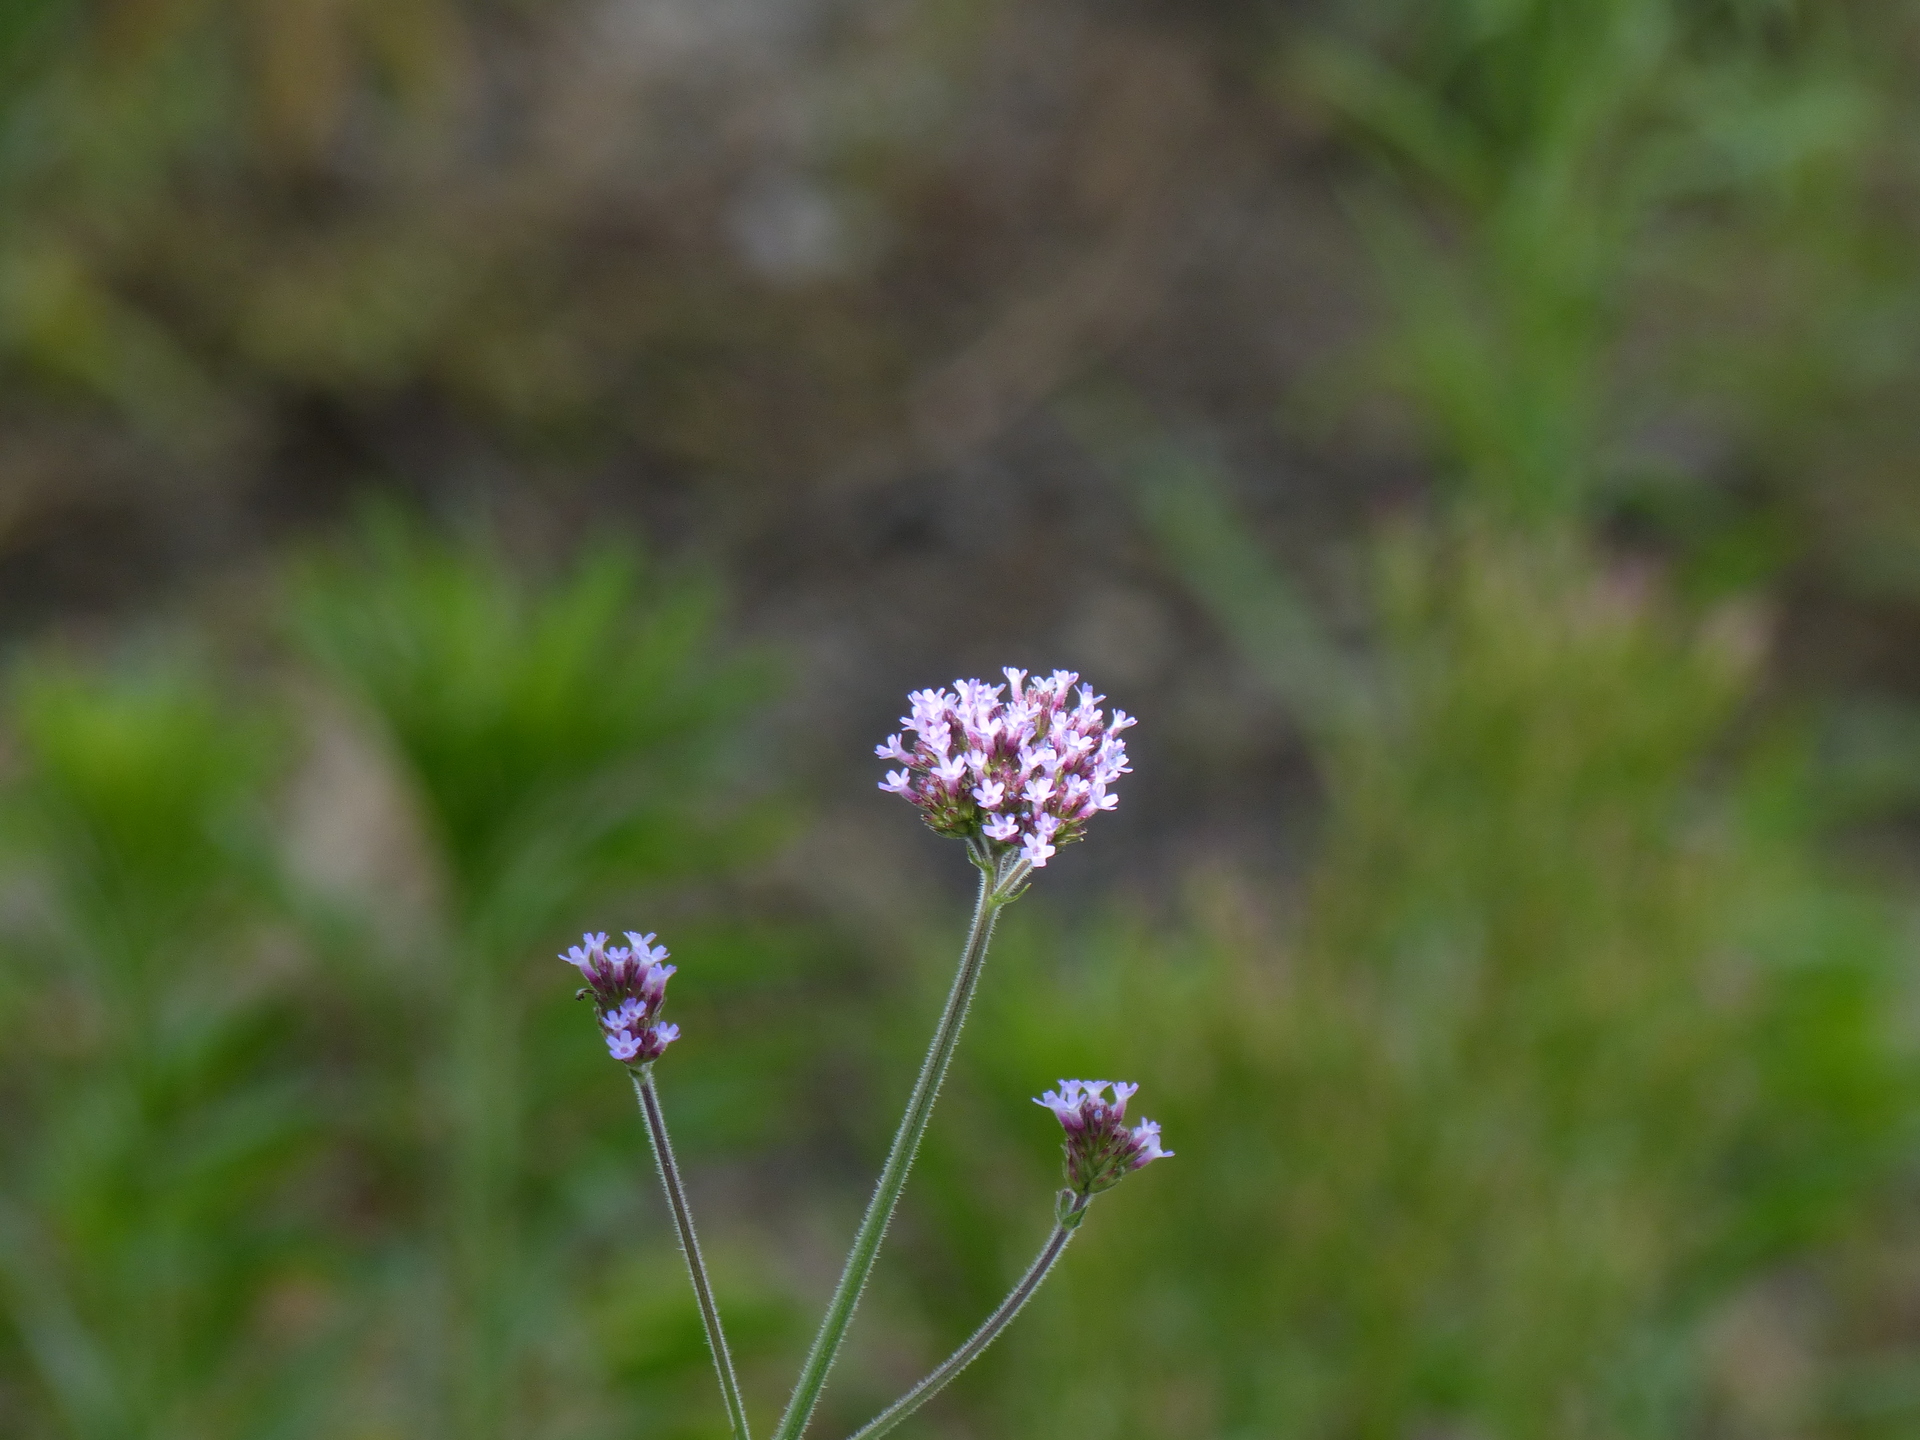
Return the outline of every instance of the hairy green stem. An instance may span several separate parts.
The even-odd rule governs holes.
[[[849,1440],[876,1440],[914,1412],[977,1358],[1031,1299],[1066,1248],[1092,1198],[1080,1195],[1060,1220],[1044,1248],[1012,1291],[966,1342],[897,1401],[853,1435]]]
[[[650,1064],[630,1073],[649,1131],[657,1164],[694,1290],[735,1440],[751,1440],[743,1401],[721,1325],[718,1308],[696,1238],[691,1212],[679,1175],[651,1071]]]
[[[899,1198],[957,1043],[988,947],[997,911],[1008,897],[1005,876],[984,865],[978,899],[953,986],[871,1200],[857,1232],[843,1271],[773,1440],[799,1440],[810,1419],[876,1258],[891,1216]]]

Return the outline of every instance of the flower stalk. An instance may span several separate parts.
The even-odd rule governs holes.
[[[649,1063],[631,1069],[631,1079],[646,1121],[658,1169],[691,1280],[718,1379],[734,1440],[751,1440],[742,1397],[722,1327],[718,1308],[696,1237],[691,1211],[678,1171]]]
[[[928,689],[910,695],[911,713],[876,754],[900,764],[878,788],[907,798],[936,833],[962,840],[981,877],[974,911],[953,984],[868,1206],[773,1440],[802,1440],[875,1264],[959,1041],[1000,909],[1019,896],[1060,847],[1081,839],[1091,818],[1118,805],[1109,787],[1130,769],[1121,732],[1136,722],[1117,707],[1108,719],[1093,691],[1065,670],[1040,678],[1009,667],[1006,687],[959,679],[952,691]],[[745,1411],[652,1078],[652,1065],[680,1033],[659,1017],[673,968],[653,935],[627,931],[628,947],[608,946],[605,934],[593,932],[562,956],[585,981],[578,995],[593,1002],[610,1056],[627,1067],[642,1108],[717,1372],[734,1440],[750,1440]],[[1066,1130],[1067,1189],[1057,1199],[1055,1233],[1013,1291],[957,1352],[861,1431],[855,1440],[881,1435],[909,1415],[973,1361],[1019,1313],[1060,1258],[1093,1198],[1129,1172],[1165,1155],[1152,1121],[1124,1128],[1125,1105],[1136,1087],[1108,1082],[1062,1081],[1062,1092],[1042,1097]]]
[[[1160,1125],[1144,1118],[1131,1128],[1126,1125],[1126,1106],[1139,1087],[1127,1082],[1061,1080],[1059,1092],[1049,1091],[1035,1101],[1055,1114],[1064,1131],[1063,1158],[1067,1187],[1056,1196],[1056,1228],[1032,1265],[1001,1304],[960,1348],[880,1415],[856,1432],[850,1440],[876,1440],[920,1407],[977,1358],[1012,1321],[1040,1287],[1078,1229],[1095,1197],[1114,1187],[1129,1174],[1172,1154],[1160,1146]]]
[[[590,933],[559,958],[573,966],[585,983],[578,992],[579,998],[592,1000],[609,1056],[626,1066],[642,1110],[665,1194],[696,1298],[734,1440],[751,1440],[744,1405],[723,1331],[717,1305],[701,1252],[652,1074],[653,1064],[679,1036],[679,1026],[660,1020],[667,984],[677,968],[666,963],[670,952],[650,933],[629,932],[627,947],[608,946],[605,933]]]
[[[856,1235],[840,1278],[773,1440],[798,1440],[809,1421],[876,1260],[888,1224],[899,1199],[957,1044],[988,948],[997,911],[1011,898],[1007,891],[1025,877],[1016,875],[1017,864],[982,865],[978,897],[954,983],[874,1192]]]
[[[1032,1298],[1064,1252],[1093,1198],[1090,1194],[1063,1193],[1060,1216],[1049,1239],[1021,1280],[974,1334],[949,1357],[878,1416],[856,1432],[849,1440],[877,1440],[923,1405],[983,1353]]]

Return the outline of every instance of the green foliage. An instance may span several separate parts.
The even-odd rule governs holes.
[[[1048,912],[1044,888],[1012,914],[877,1291],[828,1406],[850,1426],[984,1314],[1044,1233],[1058,1152],[1029,1096],[1064,1073],[1135,1077],[1179,1157],[1105,1198],[1051,1289],[946,1403],[982,1434],[1390,1440],[1892,1440],[1920,1417],[1903,1274],[1916,1100],[1903,941],[1889,898],[1835,853],[1830,821],[1912,798],[1911,717],[1894,705],[1837,772],[1756,682],[1757,608],[1694,612],[1683,597],[1751,592],[1835,533],[1852,583],[1911,587],[1912,243],[1874,204],[1908,175],[1900,8],[1658,0],[1378,0],[1290,28],[1273,74],[1371,162],[1347,197],[1375,257],[1388,323],[1373,353],[1453,488],[1424,518],[1371,538],[1366,644],[1340,648],[1195,456],[1109,407],[1076,418],[1078,438],[1130,480],[1173,568],[1303,725],[1325,791],[1320,850],[1298,895],[1200,876],[1178,915]],[[615,544],[538,583],[484,543],[451,543],[388,515],[293,577],[293,647],[313,668],[279,708],[191,665],[26,664],[13,675],[0,940],[0,1431],[34,1439],[718,1434],[696,1319],[648,1189],[640,1127],[551,956],[573,926],[669,914],[688,1035],[662,1082],[688,1166],[729,1206],[706,1234],[752,1391],[770,1409],[803,1337],[789,1293],[825,1272],[935,1003],[949,939],[915,980],[849,998],[865,954],[806,913],[700,914],[715,874],[763,850],[785,817],[752,801],[745,722],[766,681],[725,654],[715,588],[653,575]],[[802,412],[846,410],[866,445],[906,342],[882,325],[761,290],[732,301],[703,237],[698,270],[581,259],[617,207],[557,157],[577,132],[536,107],[516,124],[563,140],[478,175],[451,115],[474,93],[476,5],[32,1],[0,15],[0,360],[31,397],[110,406],[160,455],[233,459],[304,403],[451,396],[495,436],[603,410],[594,444],[627,435],[715,470],[789,474]],[[415,824],[422,912],[395,919],[390,895],[315,895],[283,867],[286,782],[303,724],[353,730]],[[1621,566],[1585,532],[1606,516],[1648,527],[1675,572]],[[1706,409],[1728,453],[1700,462],[1646,437]],[[738,1219],[763,1189],[802,1207],[772,1239]],[[728,197],[665,188],[659,207],[724,212]],[[1715,467],[1801,499],[1734,495]],[[940,21],[973,35],[991,6]]]
[[[888,1372],[969,1329],[1046,1228],[1057,1142],[1027,1097],[1062,1073],[1127,1074],[1180,1154],[1106,1198],[1051,1289],[951,1399],[997,1433],[1572,1437],[1756,1434],[1720,1339],[1787,1266],[1838,1294],[1871,1259],[1920,1095],[1900,1030],[1899,940],[1884,905],[1813,858],[1826,805],[1794,735],[1739,743],[1757,646],[1746,611],[1691,618],[1575,540],[1456,524],[1441,538],[1407,529],[1379,542],[1370,678],[1315,729],[1328,795],[1322,853],[1299,903],[1278,910],[1227,876],[1197,884],[1176,923],[1116,911],[1063,922],[1036,896],[1013,912],[860,1345],[891,1327]],[[630,569],[592,560],[547,587],[516,579],[488,553],[390,525],[359,557],[310,562],[296,586],[301,631],[384,737],[447,884],[428,924],[390,934],[316,906],[278,873],[266,796],[287,764],[287,735],[188,667],[23,669],[11,701],[21,760],[5,814],[34,901],[12,921],[0,1082],[21,1123],[5,1137],[2,1392],[28,1436],[428,1433],[715,1433],[699,1331],[665,1232],[647,1223],[640,1133],[578,1013],[523,935],[688,868],[662,836],[720,783],[698,778],[749,690],[736,667],[709,668],[708,600],[674,590],[646,599]],[[693,1166],[735,1149],[781,1157],[830,1070],[901,1070],[941,967],[863,1013],[822,987],[837,962],[807,927],[690,922],[676,933],[692,1039],[666,1083]],[[1796,1434],[1891,1435],[1913,1419],[1876,1340],[1827,1336],[1785,1402]],[[801,1330],[746,1233],[709,1227],[710,1246],[753,1389],[770,1404]],[[881,1370],[857,1356],[829,1400],[835,1423],[886,1400]],[[739,831],[719,832],[695,862],[742,854]]]
[[[432,1327],[445,1353],[423,1357],[443,1420],[460,1436],[516,1435],[537,1422],[527,1409],[554,1357],[548,1335],[569,1325],[551,1277],[578,1249],[562,1194],[570,1154],[550,1144],[532,1080],[545,1057],[527,1054],[529,1009],[562,1003],[571,989],[526,966],[528,951],[549,950],[586,905],[670,876],[689,877],[741,852],[754,830],[727,819],[735,719],[765,685],[756,671],[715,656],[712,593],[693,586],[656,586],[643,603],[634,561],[614,549],[582,561],[558,583],[537,589],[516,578],[484,544],[440,541],[387,514],[370,524],[362,556],[313,564],[296,584],[299,630],[311,652],[360,700],[389,747],[425,821],[446,901],[429,934],[415,938],[406,961],[434,978],[410,996],[426,1133],[431,1222],[445,1240],[444,1289]],[[572,1051],[590,1055],[592,1034],[577,1022],[570,1034],[541,1029]],[[560,1112],[578,1107],[576,1095],[551,1095]]]
[[[960,1236],[929,1294],[956,1337],[979,1311],[978,1281],[948,1310],[949,1268],[1013,1275],[1042,1227],[1054,1136],[1020,1101],[1059,1074],[1118,1073],[1144,1082],[1141,1100],[1179,1154],[1103,1201],[1060,1277],[972,1386],[996,1433],[1570,1437],[1675,1437],[1727,1423],[1707,1336],[1742,1295],[1782,1264],[1830,1270],[1911,1144],[1918,1079],[1890,1016],[1903,984],[1893,916],[1809,858],[1811,812],[1772,755],[1715,763],[1750,684],[1752,645],[1737,616],[1688,626],[1651,594],[1598,571],[1578,545],[1522,546],[1470,531],[1444,545],[1403,534],[1382,546],[1383,700],[1327,743],[1327,833],[1296,922],[1283,920],[1226,880],[1195,892],[1186,925],[1011,915],[968,1058],[971,1076],[934,1172],[950,1183],[923,1203]],[[1793,1394],[1795,1434],[1833,1433],[1816,1373]],[[966,1184],[1009,1134],[1030,1139],[1011,1177]],[[1002,1216],[1020,1194],[1029,1213],[1011,1237]]]
[[[716,818],[726,814],[728,721],[768,688],[763,671],[715,657],[716,596],[708,586],[658,587],[643,609],[635,556],[612,546],[585,560],[560,583],[539,593],[520,583],[481,545],[451,546],[417,533],[389,514],[369,526],[365,559],[319,563],[304,577],[299,602],[300,631],[311,651],[361,699],[389,737],[418,793],[439,855],[444,855],[454,922],[520,945],[606,883],[698,869],[739,842]]]
[[[3,808],[17,893],[0,987],[0,1090],[19,1119],[0,1140],[0,1397],[11,1433],[107,1440],[136,1436],[612,1433],[636,1402],[656,1435],[705,1434],[705,1392],[683,1340],[694,1315],[678,1287],[640,1305],[608,1287],[675,1259],[634,1247],[649,1232],[642,1132],[553,951],[602,905],[652,914],[647,886],[710,874],[761,846],[774,812],[743,788],[739,719],[766,687],[763,667],[728,658],[716,640],[710,587],[643,580],[631,559],[609,549],[544,585],[520,578],[484,543],[450,543],[386,515],[353,552],[308,558],[293,580],[297,634],[351,703],[321,702],[310,679],[293,686],[306,727],[359,726],[399,800],[416,806],[425,912],[407,915],[389,893],[314,892],[284,864],[283,827],[297,821],[296,715],[238,698],[185,663],[103,671],[41,661],[17,669],[9,713],[21,763]],[[720,1134],[739,1133],[739,1066],[703,1071],[697,1046],[685,1080],[667,1086]],[[784,1331],[785,1306],[739,1264],[721,1263],[730,1294],[750,1302],[742,1333],[749,1359]],[[718,989],[756,973],[770,942],[749,927],[705,926]],[[697,981],[683,1011],[702,1013]]]
[[[1644,315],[1646,300],[1700,288],[1699,267],[1724,267],[1733,251],[1775,249],[1790,238],[1766,222],[1818,176],[1844,181],[1863,145],[1877,103],[1862,73],[1842,63],[1841,20],[1816,8],[1740,0],[1696,5],[1647,0],[1564,6],[1548,0],[1461,4],[1355,6],[1322,35],[1288,52],[1285,81],[1317,97],[1379,161],[1378,183],[1354,190],[1354,215],[1373,243],[1394,322],[1378,348],[1382,372],[1417,407],[1440,456],[1475,502],[1524,521],[1576,514],[1642,480],[1649,460],[1621,442],[1635,428],[1681,420],[1711,384],[1675,396],[1672,380],[1694,346],[1677,335],[1672,313]]]
[[[1638,313],[1689,266],[1724,264],[1730,246],[1804,240],[1768,226],[1815,177],[1844,180],[1872,105],[1817,15],[1786,7],[1522,4],[1352,7],[1287,63],[1379,161],[1353,200],[1392,308],[1379,366],[1456,485],[1425,522],[1374,537],[1366,651],[1342,654],[1237,521],[1216,473],[1123,408],[1074,413],[1083,441],[1135,489],[1174,566],[1308,733],[1327,799],[1315,873],[1296,908],[1202,895],[1187,925],[1116,924],[1076,941],[1035,923],[1002,1004],[967,1154],[1016,1121],[1002,1097],[1088,1067],[1141,1079],[1179,1159],[1108,1203],[1018,1344],[975,1384],[1000,1428],[1118,1435],[1621,1437],[1897,1434],[1915,1423],[1910,1395],[1886,1378],[1913,1364],[1911,1335],[1823,1321],[1829,1307],[1874,1305],[1857,1276],[1883,1249],[1917,1110],[1900,936],[1891,907],[1822,860],[1833,787],[1790,726],[1748,734],[1762,612],[1736,605],[1702,618],[1673,601],[1663,572],[1608,560],[1582,526],[1635,482],[1634,431],[1685,413],[1660,364],[1688,351],[1679,316]],[[1733,513],[1670,532],[1700,593],[1752,587],[1793,551],[1777,521]],[[962,1197],[941,1206],[979,1263],[1015,1270],[981,1206]],[[1779,1301],[1783,1273],[1805,1293]]]
[[[285,1360],[256,1330],[262,1315],[294,1299],[299,1273],[325,1248],[297,1185],[315,1155],[313,1087],[294,1062],[301,1026],[262,919],[260,788],[282,761],[271,732],[193,669],[175,662],[97,676],[49,663],[17,674],[12,695],[22,766],[5,800],[5,818],[35,895],[30,922],[11,927],[5,1082],[11,1103],[0,1163],[0,1297],[22,1350],[21,1416],[58,1417],[59,1433],[81,1437],[258,1435],[285,1421],[292,1387],[264,1383]],[[53,1433],[23,1417],[19,1434]]]

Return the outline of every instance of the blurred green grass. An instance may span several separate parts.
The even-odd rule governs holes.
[[[1386,545],[1387,699],[1334,742],[1322,856],[1294,915],[1225,875],[1195,890],[1184,925],[1116,915],[1083,930],[1031,915],[1015,920],[973,1057],[967,1131],[947,1143],[986,1149],[1017,1126],[1021,1076],[1093,1068],[1137,1076],[1180,1157],[1115,1199],[984,1395],[994,1433],[1590,1436],[1907,1433],[1910,1408],[1855,1427],[1819,1392],[1846,1341],[1822,1333],[1781,1413],[1753,1422],[1742,1389],[1765,1384],[1714,1348],[1730,1316],[1782,1273],[1819,1275],[1898,1216],[1911,1174],[1916,1095],[1905,937],[1884,899],[1822,866],[1808,844],[1818,805],[1776,744],[1736,757],[1716,753],[1750,680],[1738,635],[1677,624],[1654,597],[1622,591],[1579,555],[1464,535],[1448,546],[1406,535]],[[943,1205],[1008,1274],[1020,1247],[994,1248],[1012,1184],[969,1204],[965,1157],[948,1155]],[[1044,1174],[1045,1133],[1033,1126],[1029,1185]]]
[[[1133,1076],[1180,1153],[1107,1200],[1055,1286],[938,1414],[994,1434],[1400,1436],[1901,1435],[1915,1422],[1913,1336],[1896,1324],[1919,1102],[1907,942],[1894,898],[1824,853],[1829,813],[1801,726],[1749,720],[1760,651],[1750,611],[1694,612],[1579,541],[1462,521],[1381,533],[1371,686],[1319,732],[1327,796],[1318,860],[1298,896],[1268,895],[1232,873],[1191,875],[1173,912],[1120,903],[1069,917],[1036,898],[1013,911],[856,1358],[832,1394],[829,1424],[849,1423],[977,1319],[1044,1229],[1057,1149],[1028,1096],[1062,1073]],[[840,1233],[870,1155],[944,976],[940,915],[907,983],[877,984],[859,943],[819,915],[758,920],[684,899],[765,853],[779,817],[716,768],[767,683],[715,648],[710,594],[602,555],[544,583],[515,577],[484,543],[437,540],[388,515],[358,545],[295,569],[285,684],[165,650],[100,664],[46,656],[18,669],[8,693],[18,761],[4,804],[13,878],[5,993],[4,1394],[11,1432],[32,1436],[718,1435],[698,1331],[623,1092],[547,953],[589,919],[668,908],[690,1041],[663,1077],[696,1178],[720,1203],[707,1225],[759,1407],[775,1403],[821,1279],[779,1251]],[[288,849],[292,784],[320,713],[356,726],[411,802],[424,877],[412,915],[392,911],[393,868],[361,892],[317,882]]]
[[[1838,830],[1911,777],[1864,784],[1829,763],[1819,714],[1767,691],[1765,600],[1834,466],[1885,441],[1834,420],[1912,376],[1911,357],[1870,343],[1913,279],[1862,202],[1903,114],[1865,6],[1464,1],[1355,7],[1263,54],[1262,73],[1373,162],[1348,187],[1386,312],[1376,354],[1347,383],[1400,400],[1448,484],[1435,502],[1365,535],[1362,643],[1333,642],[1298,586],[1252,543],[1209,465],[1110,404],[1077,412],[1079,439],[1126,481],[1169,564],[1306,731],[1323,790],[1316,857],[1296,893],[1228,872],[1166,877],[1175,905],[1118,899],[1068,914],[1039,892],[1010,915],[949,1095],[825,1423],[852,1426],[972,1327],[1045,1231],[1056,1149],[1029,1096],[1066,1073],[1131,1076],[1179,1155],[1106,1200],[1049,1293],[922,1424],[930,1433],[1357,1440],[1879,1440],[1920,1428],[1912,892]],[[626,1097],[549,954],[579,928],[664,919],[687,1038],[662,1074],[758,1412],[777,1405],[935,1004],[958,917],[930,914],[906,957],[816,911],[756,911],[734,886],[805,827],[811,797],[772,789],[748,733],[778,688],[770,667],[728,650],[717,582],[653,572],[616,546],[545,578],[386,514],[352,542],[289,564],[284,627],[247,662],[196,642],[123,655],[30,654],[11,668],[0,921],[0,1434],[93,1440],[720,1435],[700,1340]],[[505,259],[476,239],[439,267],[448,213],[401,199],[360,227],[295,248],[157,201],[161,172],[232,164],[231,136],[289,192],[339,125],[345,84],[303,86],[269,63],[234,83],[232,27],[293,24],[287,11],[161,4],[80,42],[76,9],[51,1],[6,12],[0,346],[25,373],[115,406],[186,454],[240,432],[224,371],[360,394],[431,376],[510,421],[576,421],[598,392],[564,363],[512,392],[463,319]],[[310,12],[388,87],[380,124],[431,155],[467,57],[460,9],[414,3]],[[1723,514],[1639,439],[1674,396],[1737,409],[1771,504]],[[249,274],[204,361],[120,291],[139,267],[174,265],[180,294]],[[1897,533],[1870,504],[1829,527],[1905,574]],[[1626,561],[1610,542],[1623,514],[1658,532],[1669,568]],[[391,808],[392,835],[336,827],[366,784]]]

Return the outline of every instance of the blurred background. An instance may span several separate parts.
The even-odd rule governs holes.
[[[906,689],[1014,665],[1075,668],[1141,720],[1123,804],[1008,914],[945,1101],[815,1433],[853,1428],[972,1330],[1048,1230],[1058,1131],[1027,1099],[1065,1074],[1132,1077],[1180,1157],[1112,1195],[1014,1334],[912,1425],[926,1436],[1338,1440],[1864,1440],[1920,1434],[1920,7],[1872,0],[6,0],[0,40],[0,1434],[25,1440],[700,1440],[725,1431],[632,1098],[553,955],[583,928],[658,930],[675,952],[681,1042],[659,1074],[758,1423],[771,1425],[836,1271],[947,981],[971,889],[964,858],[874,785]]]

